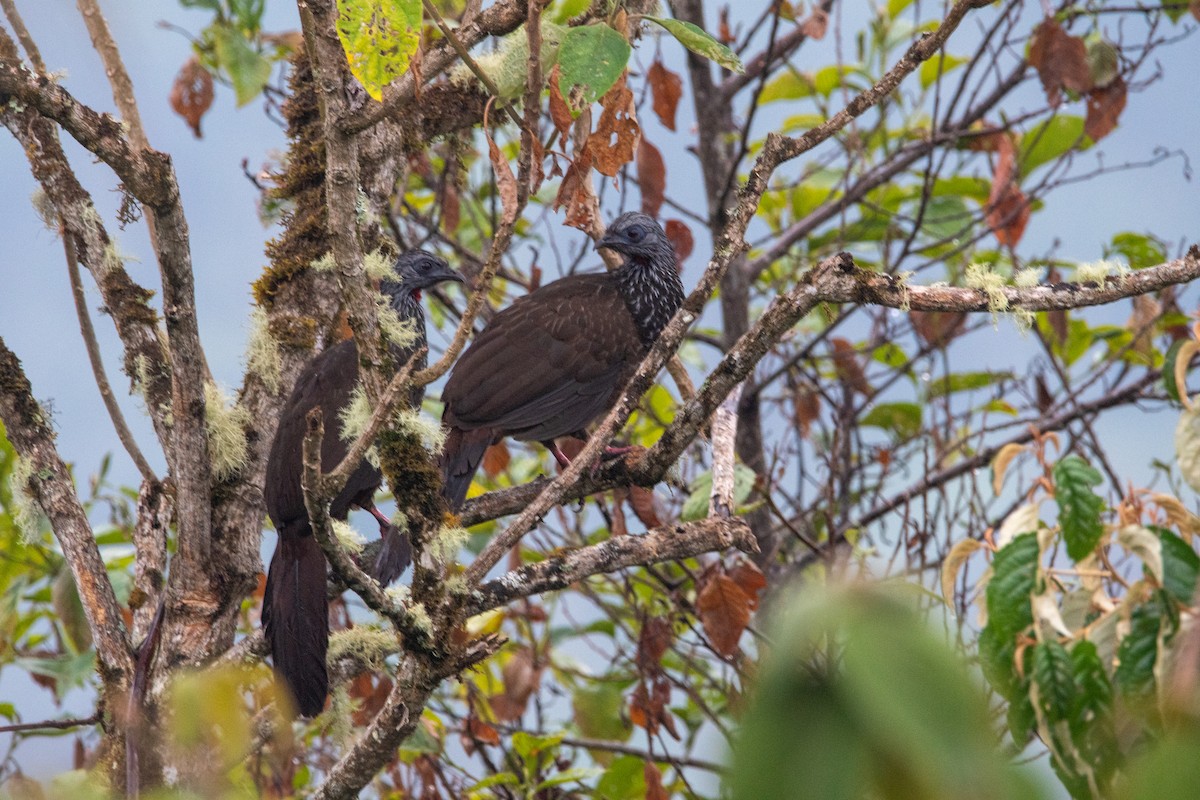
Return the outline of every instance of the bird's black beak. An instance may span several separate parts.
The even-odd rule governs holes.
[[[441,264],[438,269],[428,274],[427,277],[429,285],[434,285],[441,282],[450,281],[465,283],[465,278],[458,272],[450,268],[449,265]]]
[[[608,248],[620,253],[624,253],[621,240],[607,232],[596,242],[594,250],[598,250],[602,248]]]

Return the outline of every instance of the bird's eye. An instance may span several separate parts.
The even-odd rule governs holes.
[[[645,228],[640,225],[631,226],[626,232],[626,235],[629,240],[636,242],[641,241],[646,232]]]

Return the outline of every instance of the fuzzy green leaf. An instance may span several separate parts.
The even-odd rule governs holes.
[[[1032,658],[1032,672],[1034,684],[1037,688],[1039,705],[1046,718],[1052,723],[1067,719],[1074,705],[1077,691],[1074,680],[1071,658],[1064,647],[1056,641],[1050,640],[1038,643],[1033,649]]]
[[[577,85],[583,87],[583,98],[586,103],[593,103],[609,90],[621,75],[626,67],[631,51],[629,43],[613,28],[601,24],[571,28],[563,38],[559,53],[560,85],[564,93],[568,93],[572,87]]]
[[[660,25],[691,51],[705,57],[734,72],[743,73],[745,68],[735,53],[704,30],[691,23],[669,18],[647,16],[643,18]]]
[[[1039,550],[1036,533],[1031,532],[1019,535],[997,552],[993,561],[993,576],[986,589],[989,625],[1000,637],[1011,637],[1033,622],[1030,598],[1035,582],[1038,564]]]
[[[1069,557],[1077,563],[1088,556],[1096,546],[1103,532],[1100,514],[1105,505],[1104,500],[1091,491],[1091,487],[1100,484],[1103,480],[1099,472],[1077,456],[1071,454],[1054,466],[1055,496],[1060,510],[1059,519]]]
[[[422,21],[422,6],[420,0],[340,0],[337,31],[351,71],[371,97],[378,101],[382,100],[382,89],[408,70],[411,58],[419,46]]]
[[[1200,558],[1192,547],[1172,531],[1152,525],[1151,530],[1160,537],[1162,548],[1163,576],[1163,588],[1173,597],[1181,603],[1190,604],[1192,599],[1200,570]]]

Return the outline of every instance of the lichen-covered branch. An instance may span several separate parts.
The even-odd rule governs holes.
[[[643,535],[614,537],[601,543],[581,548],[565,555],[526,565],[480,585],[471,594],[466,609],[468,614],[472,615],[505,605],[515,600],[563,588],[591,576],[610,573],[620,569],[694,557],[706,553],[735,548],[747,553],[757,553],[757,544],[753,534],[745,522],[739,518],[712,517],[701,520],[656,528]]]

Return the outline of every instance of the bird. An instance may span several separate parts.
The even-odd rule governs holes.
[[[359,350],[351,338],[323,350],[305,366],[281,412],[280,421],[267,459],[264,492],[267,511],[277,531],[278,541],[268,572],[261,619],[277,675],[282,677],[300,714],[309,718],[321,712],[329,689],[326,662],[329,632],[326,587],[326,557],[312,532],[301,486],[302,448],[308,411],[320,406],[325,430],[321,448],[321,469],[332,471],[345,456],[350,445],[340,437],[340,412],[347,406],[359,380]],[[420,305],[421,291],[442,282],[464,280],[444,260],[422,250],[401,253],[394,266],[395,280],[385,279],[379,287],[401,320],[412,323],[415,340],[405,346],[389,344],[391,361],[397,370],[426,344],[425,319]],[[351,475],[342,491],[330,502],[329,513],[333,519],[345,520],[352,506],[367,510],[377,518],[384,545],[371,571],[385,586],[401,574],[411,561],[411,547],[406,535],[391,525],[389,520],[374,506],[373,497],[383,482],[380,470],[364,459]],[[408,401],[414,409],[423,400],[424,387],[415,387]],[[423,353],[416,368],[423,368],[428,361]]]
[[[660,225],[648,215],[631,211],[616,218],[596,245],[623,255],[623,263],[611,272],[572,274],[533,290],[494,316],[454,365],[443,391],[443,425],[448,432],[439,463],[443,481],[443,496],[451,510],[459,510],[486,449],[506,436],[522,441],[541,441],[563,466],[568,462],[553,440],[568,436],[587,440],[586,426],[614,405],[627,381],[684,299],[675,250]]]

